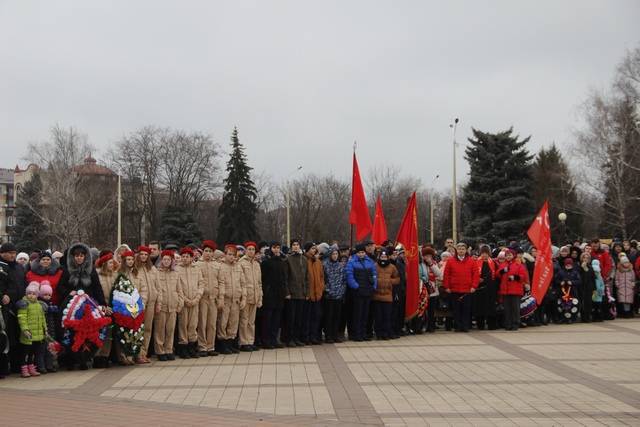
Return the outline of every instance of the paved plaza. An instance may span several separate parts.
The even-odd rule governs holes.
[[[526,425],[640,425],[640,320],[619,320],[611,322],[527,328],[517,332],[487,331],[462,334],[439,331],[435,334],[405,337],[399,340],[362,342],[254,352],[236,355],[153,363],[133,368],[115,367],[105,370],[62,372],[26,379],[11,377],[0,381],[0,410],[4,425],[86,425],[99,423],[107,425],[187,425],[469,425],[521,426]]]

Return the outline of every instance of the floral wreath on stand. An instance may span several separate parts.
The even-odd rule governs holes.
[[[93,351],[101,348],[107,335],[107,329],[111,322],[111,319],[105,316],[100,306],[87,294],[83,290],[79,290],[76,294],[72,296],[63,311],[62,320],[62,325],[65,330],[62,343],[73,352],[84,351]]]
[[[138,291],[126,275],[120,273],[117,277],[111,295],[112,315],[115,325],[115,331],[124,353],[128,356],[137,356],[141,349],[144,337],[144,305],[141,297]]]

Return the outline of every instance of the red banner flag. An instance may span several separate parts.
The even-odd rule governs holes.
[[[416,315],[418,311],[419,299],[419,265],[418,242],[418,231],[417,214],[416,193],[414,192],[409,201],[397,236],[396,241],[404,246],[405,251],[406,269],[406,294],[405,319],[410,319]]]
[[[530,240],[537,250],[537,255],[533,277],[531,281],[531,293],[539,306],[541,304],[546,293],[553,276],[553,269],[551,241],[550,225],[548,211],[548,201],[546,201],[531,225],[527,233]]]
[[[374,219],[372,237],[373,242],[377,245],[381,245],[384,241],[388,240],[388,235],[387,228],[382,208],[381,196],[378,196],[376,203],[375,215]]]
[[[371,232],[372,228],[368,207],[366,201],[365,195],[361,180],[359,169],[355,153],[354,151],[353,158],[352,194],[352,200],[349,221],[350,224],[355,225],[356,229],[356,240],[362,240]]]

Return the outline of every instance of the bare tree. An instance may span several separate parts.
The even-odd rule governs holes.
[[[218,148],[213,142],[210,136],[197,132],[187,133],[180,130],[168,133],[163,133],[160,139],[158,156],[161,168],[158,182],[168,194],[168,206],[180,206],[193,211],[197,211],[200,202],[212,196],[214,189],[219,187],[218,173],[219,169],[217,159],[219,155]]]
[[[74,241],[83,240],[98,244],[107,244],[113,242],[113,223],[116,194],[113,177],[106,174],[97,180],[91,175],[86,174],[82,166],[95,168],[95,161],[90,156],[91,149],[86,136],[81,134],[74,127],[64,128],[57,125],[51,129],[51,139],[45,142],[28,145],[29,160],[41,166],[43,186],[43,208],[38,213],[48,228],[51,240],[59,247],[64,248]]]
[[[160,162],[159,155],[161,138],[170,131],[166,129],[148,126],[122,137],[117,143],[116,147],[107,154],[114,168],[121,173],[128,185],[124,186],[125,193],[122,197],[132,205],[133,210],[140,213],[139,217],[134,220],[141,230],[144,223],[148,224],[150,235],[154,236],[157,232],[159,215],[158,208],[158,179],[160,172]]]
[[[638,78],[640,74],[640,48],[629,53],[619,66],[610,93],[592,92],[584,106],[583,112],[585,121],[585,127],[576,132],[576,145],[574,150],[582,167],[578,169],[584,189],[598,195],[605,208],[600,231],[624,238],[640,233],[640,163],[640,130],[638,112],[640,105]]]

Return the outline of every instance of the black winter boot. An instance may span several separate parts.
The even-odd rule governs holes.
[[[189,359],[190,357],[190,355],[188,351],[187,346],[186,344],[179,344],[178,347],[179,347],[178,354],[179,357],[185,359]]]
[[[197,342],[193,342],[188,344],[188,348],[189,354],[191,358],[199,358],[199,356],[197,350]]]

